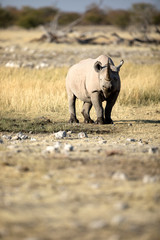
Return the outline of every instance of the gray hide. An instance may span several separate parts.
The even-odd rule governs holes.
[[[84,102],[82,112],[83,117],[84,115],[84,123],[93,123],[93,121],[90,117],[90,111],[93,104],[96,111],[97,117],[96,123],[102,124],[106,123],[108,124],[113,123],[111,116],[112,107],[113,107],[116,101],[120,91],[120,83],[119,70],[123,63],[123,59],[117,67],[116,67],[111,59],[104,55],[102,55],[95,59],[88,58],[90,59],[83,60],[76,64],[71,67],[68,72],[66,79],[66,87],[68,96],[70,117],[70,122],[79,122],[76,116],[75,102],[77,98]],[[106,101],[105,111],[103,111],[102,102]]]

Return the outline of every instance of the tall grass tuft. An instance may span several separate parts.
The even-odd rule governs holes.
[[[5,113],[15,113],[30,114],[34,115],[43,114],[59,113],[65,117],[65,114],[68,113],[68,103],[66,91],[65,86],[65,79],[68,69],[64,67],[63,68],[45,69],[40,70],[32,69],[18,69],[0,67],[0,112],[2,116]],[[130,63],[125,63],[120,72],[122,84],[121,91],[117,102],[121,105],[133,105],[131,104],[142,105],[155,104],[159,103],[160,99],[160,64],[146,65],[141,65]],[[80,101],[78,101],[77,109],[79,112],[82,105]]]

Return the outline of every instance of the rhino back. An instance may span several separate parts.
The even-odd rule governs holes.
[[[71,67],[68,72],[66,79],[66,85],[67,91],[71,91],[75,96],[83,101],[89,101],[90,95],[93,92],[91,91],[100,90],[99,82],[98,78],[98,74],[94,69],[94,63],[97,61],[101,61],[103,65],[104,63],[105,65],[108,59],[106,56],[102,55],[95,59],[93,59],[91,58],[83,60],[76,64]]]

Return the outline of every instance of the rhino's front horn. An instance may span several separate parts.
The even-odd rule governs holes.
[[[120,71],[121,66],[124,64],[124,60],[121,60],[119,65],[117,67],[117,71]]]
[[[109,57],[108,59],[107,68],[106,79],[107,81],[111,81],[110,74],[110,70]]]

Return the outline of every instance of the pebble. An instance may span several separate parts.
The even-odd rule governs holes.
[[[91,186],[92,189],[96,189],[100,188],[100,187],[99,183],[92,183]]]
[[[53,145],[54,149],[55,152],[59,152],[61,147],[61,143],[60,142],[56,142],[54,146]]]
[[[85,132],[82,132],[78,133],[78,138],[88,138],[88,136]]]
[[[6,67],[16,68],[20,68],[21,66],[21,64],[20,63],[16,63],[12,61],[10,61],[6,63],[5,66]]]
[[[148,183],[153,183],[158,181],[159,180],[158,176],[156,176],[144,175],[143,180],[142,179],[143,183],[147,184]]]
[[[74,147],[70,144],[66,143],[64,146],[64,151],[69,152],[74,150]]]
[[[46,148],[46,152],[51,153],[55,152],[55,147],[53,146],[47,146]]]
[[[18,140],[20,138],[18,136],[14,136],[10,139],[14,140]]]
[[[123,202],[117,202],[114,206],[116,210],[124,210],[128,208],[129,206],[127,203]]]
[[[22,66],[24,68],[34,68],[34,64],[31,62],[27,62],[29,63],[23,63]]]
[[[62,139],[67,136],[67,135],[66,131],[60,131],[56,133],[54,133],[55,138],[58,139]]]
[[[21,132],[19,132],[16,136],[12,136],[11,139],[12,140],[25,140],[29,138],[29,137]]]
[[[0,139],[0,144],[3,144],[4,143],[2,139]]]
[[[91,229],[100,229],[106,227],[107,225],[106,221],[102,219],[97,219],[99,220],[95,220],[90,223],[89,226]]]
[[[37,69],[48,68],[49,66],[49,64],[47,63],[42,62],[35,67]]]
[[[110,240],[120,240],[120,236],[118,235],[112,235],[108,238],[106,239]]]
[[[157,153],[159,149],[157,148],[159,147],[152,147],[150,148],[149,148],[148,152],[149,154],[153,154]]]
[[[3,135],[2,138],[9,140],[11,140],[12,137],[7,135]]]
[[[37,141],[36,138],[31,137],[30,141]]]
[[[136,142],[137,140],[133,138],[127,138],[126,141],[131,142]]]
[[[102,144],[106,144],[108,142],[105,140],[101,140],[97,143]]]
[[[116,172],[112,175],[112,179],[115,180],[119,180],[123,181],[127,180],[127,179],[126,175],[122,172]]]
[[[124,216],[120,215],[116,215],[112,217],[114,218],[111,219],[111,223],[114,225],[119,225],[124,222],[125,219]]]
[[[68,135],[72,134],[72,131],[67,131],[67,134],[70,134]]]

